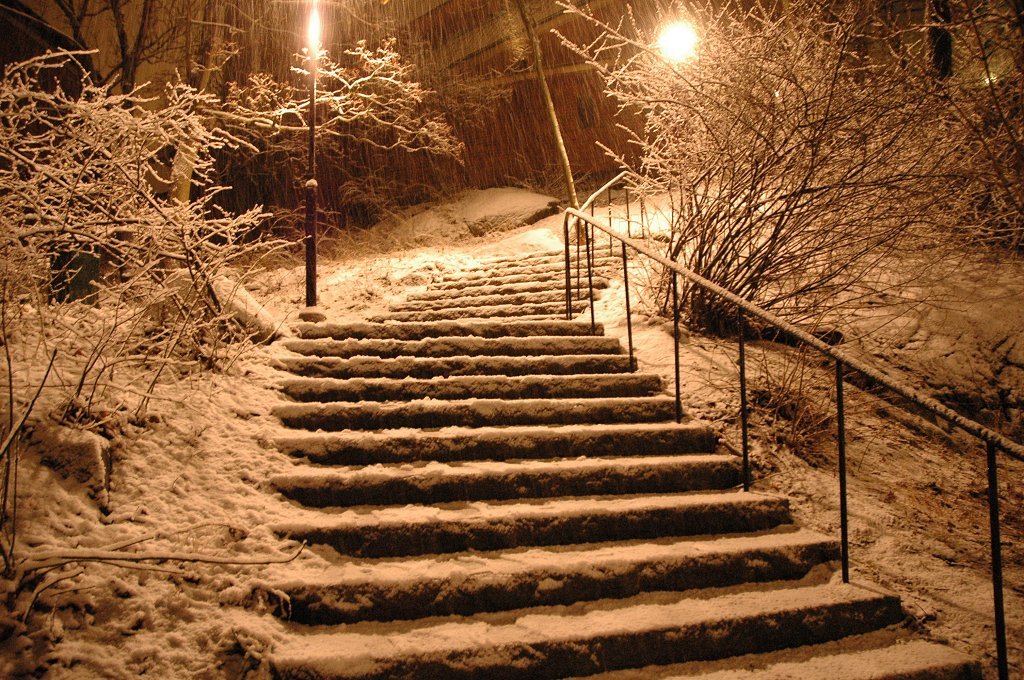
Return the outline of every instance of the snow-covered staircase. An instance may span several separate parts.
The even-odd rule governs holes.
[[[715,436],[703,423],[675,419],[674,405],[656,375],[634,373],[617,340],[592,335],[590,323],[563,321],[561,253],[495,260],[446,280],[368,323],[300,325],[282,367],[296,375],[281,384],[291,401],[275,411],[296,433],[277,444],[300,461],[292,473],[273,478],[273,487],[296,505],[292,519],[275,527],[281,534],[318,545],[334,564],[315,578],[282,579],[271,587],[289,596],[290,638],[272,653],[273,672],[280,678],[554,678],[605,673],[600,677],[979,678],[978,666],[945,647],[916,639],[900,625],[905,618],[897,598],[870,588],[837,582],[832,565],[839,551],[834,540],[793,526],[786,498],[740,492],[737,459],[717,449]]]

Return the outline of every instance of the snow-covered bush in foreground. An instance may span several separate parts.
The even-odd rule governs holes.
[[[802,323],[815,323],[870,285],[897,286],[899,281],[876,281],[878,258],[915,252],[934,245],[946,222],[960,214],[956,204],[958,181],[949,162],[962,145],[951,123],[925,104],[924,81],[912,78],[894,62],[864,58],[856,16],[838,16],[821,3],[792,3],[784,16],[769,15],[756,8],[743,15],[735,3],[675,3],[662,21],[686,17],[701,35],[696,54],[689,60],[673,63],[656,50],[657,35],[629,12],[618,26],[595,22],[602,36],[577,50],[605,74],[607,91],[626,114],[640,123],[629,130],[638,156],[618,159],[633,171],[639,193],[650,195],[668,192],[672,198],[667,233],[661,235],[672,259],[736,293]],[[686,319],[694,327],[719,332],[735,330],[736,312],[694,286],[684,288],[680,303]],[[667,281],[662,277],[656,298],[665,306]],[[916,275],[908,257],[907,279]]]
[[[145,101],[134,95],[116,95],[81,76],[81,92],[71,93],[59,85],[43,86],[61,74],[77,71],[73,55],[55,55],[8,67],[0,84],[0,219],[4,226],[1,275],[7,314],[7,340],[14,346],[31,347],[20,360],[30,364],[53,349],[60,351],[53,381],[63,394],[57,415],[66,422],[112,418],[116,410],[141,416],[159,378],[185,374],[197,367],[216,367],[231,357],[225,342],[232,330],[213,283],[252,260],[260,246],[245,240],[262,215],[257,208],[240,215],[223,214],[212,202],[219,189],[211,184],[212,152],[236,142],[221,131],[209,128],[196,112],[206,99],[185,86],[168,87],[164,102]],[[193,201],[169,201],[159,193],[170,184],[168,158],[180,148],[194,149]],[[30,385],[34,378],[25,370],[14,379]]]
[[[103,457],[104,445],[133,423],[145,423],[153,400],[163,400],[162,385],[202,370],[224,368],[244,347],[248,332],[230,311],[238,302],[238,288],[269,246],[250,239],[263,214],[257,208],[236,216],[218,210],[213,200],[220,189],[212,183],[212,153],[239,142],[209,125],[197,111],[210,102],[187,86],[170,86],[160,102],[141,99],[136,93],[120,96],[90,82],[70,53],[42,57],[7,67],[0,82],[0,321],[5,358],[0,373],[1,434],[6,441],[0,463],[4,598],[7,617],[0,607],[0,640],[25,623],[40,596],[81,573],[80,565],[97,562],[124,564],[143,558],[121,552],[128,544],[114,544],[91,556],[71,546],[42,552],[18,541],[25,521],[14,522],[17,509],[18,444],[25,434],[58,450],[41,459],[77,477],[92,474],[79,462],[66,460],[76,449],[70,426],[87,437],[92,458]],[[182,202],[160,194],[175,182],[169,169],[175,149],[189,149],[193,199]],[[24,429],[16,418],[35,405],[33,418]],[[103,485],[109,473],[109,460],[97,464]],[[184,553],[170,559],[191,559],[196,556]]]

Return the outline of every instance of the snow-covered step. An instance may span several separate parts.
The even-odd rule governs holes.
[[[531,281],[501,285],[486,285],[462,289],[447,290],[439,289],[429,289],[423,292],[411,294],[407,297],[408,301],[420,301],[445,299],[455,295],[461,295],[467,297],[484,297],[494,295],[523,294],[537,292],[557,292],[564,297],[564,279],[552,279],[544,281]],[[605,278],[595,278],[594,283],[595,289],[603,289],[609,287],[609,281]]]
[[[471,500],[507,500],[569,496],[658,493],[670,493],[729,488],[739,484],[738,458],[730,455],[686,456],[592,458],[544,461],[497,462],[493,461],[446,464],[436,462],[418,466],[375,466],[338,469],[306,467],[293,473],[277,475],[270,479],[272,487],[287,497],[309,507],[334,507],[385,504],[391,505],[444,503]]]
[[[312,430],[337,431],[349,429],[380,430],[402,428],[437,428],[453,426],[474,427],[527,425],[561,425],[585,423],[631,423],[668,421],[675,417],[675,400],[667,396],[644,397],[561,399],[489,399],[443,400],[427,399],[403,402],[315,403],[285,404],[274,408],[272,412],[288,427]]]
[[[454,320],[427,322],[405,322],[303,323],[295,324],[294,329],[298,336],[305,339],[390,339],[411,341],[439,337],[478,337],[487,338],[549,336],[586,336],[603,334],[603,326],[598,324],[595,331],[588,322],[559,320],[553,321],[525,321],[517,319],[504,319],[499,321],[487,320]]]
[[[279,386],[282,392],[293,399],[304,402],[413,400],[425,398],[442,399],[497,398],[509,399],[534,398],[649,396],[661,393],[663,386],[660,376],[648,373],[625,373],[621,374],[587,374],[560,376],[544,375],[510,376],[458,376],[427,379],[361,378],[347,379],[321,378],[295,378],[282,381]]]
[[[881,643],[872,639],[869,634],[816,645],[808,645],[782,653],[749,655],[727,661],[697,662],[667,666],[650,666],[637,670],[615,671],[588,676],[585,680],[734,680],[740,677],[751,680],[980,680],[984,677],[978,663],[947,646],[917,639],[888,639]]]
[[[476,278],[491,278],[495,276],[534,274],[546,274],[557,272],[564,274],[565,265],[564,260],[545,262],[532,262],[528,261],[500,266],[486,265],[464,269],[443,279],[444,283],[458,280],[470,280]],[[595,268],[608,268],[616,265],[621,266],[621,259],[609,255],[597,255],[594,260]],[[584,272],[583,276],[586,277],[586,257],[582,256],[580,269]],[[571,270],[576,271],[576,261],[573,256]]]
[[[504,680],[554,678],[583,675],[618,668],[722,658],[823,642],[873,630],[900,621],[903,615],[897,598],[853,585],[831,584],[736,593],[707,598],[681,596],[651,602],[615,601],[579,611],[546,611],[519,614],[514,618],[427,620],[422,625],[394,624],[352,625],[336,631],[296,635],[277,647],[270,659],[276,678],[384,680],[399,677],[460,679],[497,678]]]
[[[383,322],[390,320],[403,322],[452,320],[466,318],[483,319],[501,317],[547,316],[553,319],[564,316],[566,307],[564,301],[536,304],[481,306],[444,308],[440,310],[410,311],[395,311],[371,317],[371,321]],[[574,315],[583,313],[587,308],[588,303],[583,301],[573,301],[571,308]]]
[[[507,356],[487,357],[401,357],[395,358],[361,357],[346,358],[332,357],[285,357],[277,360],[277,366],[296,375],[341,378],[380,377],[401,378],[431,378],[444,376],[485,375],[517,376],[522,375],[562,375],[586,373],[626,373],[631,369],[628,355],[601,354],[597,355],[573,355],[511,357]]]
[[[370,339],[307,339],[287,340],[282,345],[290,351],[305,355],[341,357],[370,356],[389,358],[401,357],[504,356],[554,355],[577,354],[622,354],[622,348],[617,338],[598,336],[542,336],[494,338],[464,337],[453,336],[430,338],[419,340]]]
[[[269,588],[288,595],[290,620],[318,624],[354,623],[364,619],[382,621],[452,615],[468,615],[537,606],[568,605],[575,602],[631,597],[644,592],[676,591],[803,578],[813,567],[838,558],[838,543],[817,533],[785,527],[764,535],[685,539],[656,542],[605,543],[582,547],[555,547],[485,553],[459,553],[437,557],[367,562],[353,561],[336,565],[313,578],[273,580]]]
[[[358,557],[383,557],[461,552],[468,550],[493,550],[523,547],[760,531],[790,522],[787,499],[751,493],[728,492],[643,496],[562,498],[529,502],[472,502],[449,505],[366,508],[298,513],[295,519],[275,525],[273,530],[295,540],[328,546],[343,554]]]
[[[535,459],[589,456],[688,454],[713,452],[717,444],[717,436],[705,423],[685,422],[681,424],[669,423],[619,425],[528,426],[492,428],[453,427],[434,431],[407,430],[378,433],[328,433],[296,435],[275,439],[276,446],[285,453],[322,464],[361,465],[404,463],[433,460],[444,461]]]
[[[488,277],[481,277],[469,279],[456,279],[438,282],[431,284],[430,289],[439,291],[448,290],[471,290],[482,287],[501,286],[534,282],[542,282],[565,287],[564,273],[554,271],[542,274],[517,274],[495,275]],[[585,286],[587,278],[584,272],[582,279]]]
[[[502,293],[486,296],[474,296],[451,295],[429,300],[412,300],[391,305],[390,309],[394,311],[416,311],[439,310],[451,308],[498,306],[527,305],[537,305],[551,303],[561,303],[564,311],[565,294],[564,290],[553,290],[517,293]]]
[[[523,253],[489,256],[482,257],[476,259],[481,265],[499,265],[507,263],[526,261],[563,261],[564,257],[564,250],[560,248],[556,250],[538,251]],[[570,255],[575,258],[575,247],[573,245]]]
[[[509,255],[502,255],[491,257],[477,258],[480,267],[487,266],[499,267],[506,264],[526,262],[535,263],[549,263],[553,262],[563,264],[565,259],[565,252],[563,248],[557,250]],[[569,248],[570,261],[575,264],[577,257],[577,244],[573,242]],[[596,248],[594,256],[601,257],[608,256],[608,248]],[[587,255],[581,242],[579,249],[579,259],[585,263]],[[613,252],[612,256],[618,255]]]

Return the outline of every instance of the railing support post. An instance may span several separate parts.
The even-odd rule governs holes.
[[[680,315],[678,301],[678,294],[677,273],[672,270],[672,296],[673,318],[674,355],[675,385],[675,414],[677,423],[681,423],[682,418],[681,395],[680,372]]]
[[[610,185],[607,191],[607,208],[608,222],[609,226],[612,226],[612,188]],[[614,244],[614,240],[610,233],[609,236],[609,257],[613,256],[614,252],[613,246]]]
[[[576,234],[576,299],[582,299],[581,292],[581,244],[584,242],[581,240],[580,223],[577,219]],[[585,237],[590,226],[583,224],[584,230],[582,236]]]
[[[569,217],[568,213],[563,221],[564,263],[565,261],[565,303],[566,321],[572,321],[572,302],[571,279],[571,263],[569,233]]]
[[[749,435],[749,431],[745,347],[745,318],[742,308],[737,306],[739,345],[740,407],[741,431],[743,490],[750,491]]]
[[[843,363],[837,359],[836,366],[837,433],[840,497],[841,553],[842,579],[844,583],[849,583],[849,541],[847,495],[847,472],[843,385]]]
[[[630,199],[629,189],[627,185],[624,190],[625,196],[625,215],[627,231],[627,237],[632,238],[631,229],[631,222]]]
[[[590,230],[588,227],[587,231],[588,235],[586,248],[587,252],[587,270],[589,293],[589,302],[591,322],[591,335],[596,334],[596,320],[594,304],[594,297],[593,274],[595,256],[594,251],[596,248],[596,230],[591,237]]]
[[[633,335],[631,319],[631,311],[627,251],[625,242],[621,243],[621,251],[623,267],[624,285],[626,313],[627,332],[629,353],[630,371],[634,373],[637,369],[634,352]]]
[[[1009,671],[1003,593],[1003,583],[1000,524],[997,449],[994,443],[987,442],[988,491],[990,526],[993,595],[996,640],[997,648],[997,667],[999,680],[1009,680]]]

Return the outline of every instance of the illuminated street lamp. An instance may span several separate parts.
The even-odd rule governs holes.
[[[316,215],[317,211],[316,198],[317,193],[315,143],[316,129],[316,86],[318,67],[318,60],[321,43],[321,21],[317,0],[313,0],[307,28],[307,44],[310,63],[310,93],[308,123],[308,178],[305,184],[305,197],[306,205],[305,234],[306,314],[299,317],[312,321],[322,320],[323,316],[314,309],[317,304],[317,293],[316,286],[317,270]]]
[[[695,55],[700,39],[693,25],[685,21],[676,21],[663,27],[658,36],[655,45],[659,53],[669,62],[678,63],[687,61]]]

